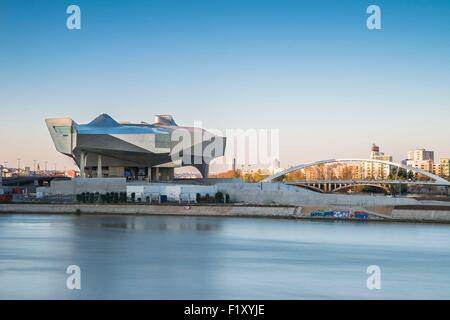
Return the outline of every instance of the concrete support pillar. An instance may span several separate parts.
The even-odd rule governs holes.
[[[86,164],[87,156],[86,152],[82,151],[81,150],[80,161],[80,176],[83,178],[87,177],[86,176],[85,169]]]
[[[155,172],[156,170],[155,177],[156,175],[155,179],[156,177],[155,181],[159,181],[160,180],[159,171],[159,167],[156,167],[156,169]]]
[[[102,155],[98,155],[97,172],[97,176],[98,178],[102,178],[103,177],[102,170]]]

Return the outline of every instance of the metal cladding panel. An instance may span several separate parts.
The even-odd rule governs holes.
[[[116,151],[111,151],[106,154],[102,154],[102,166],[121,167],[152,167],[170,161],[170,157],[166,154],[166,155],[135,153]],[[97,166],[97,153],[92,152],[87,155],[87,167]],[[77,152],[77,158],[79,161],[80,154],[81,153]]]
[[[106,135],[133,134],[164,134],[170,132],[164,128],[158,128],[150,126],[143,126],[123,125],[111,127],[101,127],[89,125],[77,125],[76,130],[78,134],[87,134],[92,135],[96,134],[101,135],[108,134]]]
[[[61,153],[71,156],[72,155],[72,151],[74,147],[73,141],[73,127],[74,121],[70,118],[55,118],[53,119],[46,119],[46,124],[51,136],[55,146],[56,150]]]
[[[109,135],[94,135],[86,134],[82,135],[78,134],[77,137],[77,148],[83,150],[88,151],[90,150],[103,153],[108,154],[109,151],[117,151],[137,153],[150,153],[152,152],[133,144]]]
[[[113,137],[140,148],[153,153],[169,153],[171,148],[159,148],[156,143],[156,134],[118,134],[116,135],[110,135]]]

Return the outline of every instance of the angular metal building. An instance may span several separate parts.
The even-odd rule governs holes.
[[[74,159],[79,168],[81,177],[126,177],[130,179],[156,181],[167,181],[173,179],[175,167],[192,166],[198,169],[205,179],[208,175],[209,163],[213,159],[224,155],[225,151],[226,139],[212,134],[205,130],[200,128],[178,126],[170,115],[156,115],[153,124],[143,122],[138,124],[117,122],[107,114],[102,114],[88,124],[78,124],[70,118],[60,118],[46,119],[46,123],[56,148],[60,152]]]

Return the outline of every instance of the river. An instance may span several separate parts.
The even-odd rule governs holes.
[[[2,214],[0,218],[0,299],[398,299],[450,299],[450,225],[424,224],[281,220],[273,219],[194,217],[62,215]],[[69,290],[65,284],[69,275],[65,270],[71,265],[79,266],[81,274],[79,278],[80,290]],[[369,290],[366,283],[369,276],[366,269],[371,265],[379,266],[380,289]]]

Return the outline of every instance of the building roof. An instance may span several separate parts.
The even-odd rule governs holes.
[[[169,132],[166,128],[162,127],[158,124],[145,124],[147,123],[134,124],[130,123],[122,124],[116,121],[110,116],[107,114],[102,114],[89,123],[87,124],[75,124],[75,128],[78,134],[111,134],[109,135],[118,134],[168,134]],[[175,123],[170,115],[171,121],[167,117],[164,124],[166,126],[173,126],[173,124],[167,124],[170,123]]]

